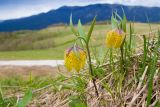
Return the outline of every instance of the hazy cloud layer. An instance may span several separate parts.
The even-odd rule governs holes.
[[[35,14],[41,13],[42,12],[46,12],[52,9],[55,9],[65,5],[72,6],[78,5],[81,6],[90,4],[103,3],[108,3],[113,4],[115,3],[127,5],[135,5],[148,6],[150,7],[155,6],[160,7],[160,0],[0,0],[0,20],[10,19],[14,18],[18,18],[28,16]]]

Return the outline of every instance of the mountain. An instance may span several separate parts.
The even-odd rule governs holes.
[[[147,22],[147,20],[146,16],[148,16],[150,22],[160,22],[160,8],[158,7],[151,7],[133,6],[127,6],[116,4],[93,4],[95,5],[81,6],[77,6],[69,7],[65,6],[55,10],[52,10],[46,13],[42,13],[37,15],[35,15],[28,17],[17,19],[11,20],[7,20],[0,23],[0,31],[3,32],[8,31],[27,30],[33,30],[42,29],[48,26],[61,23],[68,24],[70,15],[72,12],[73,19],[73,23],[75,23],[79,20],[80,18],[83,24],[86,23],[91,22],[95,15],[97,15],[97,21],[99,21],[110,20],[111,14],[113,10],[116,10],[121,16],[122,14],[122,6],[126,14],[128,20],[130,21],[143,22]]]

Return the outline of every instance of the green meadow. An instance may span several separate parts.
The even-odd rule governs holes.
[[[71,47],[74,43],[75,36],[71,33],[70,27],[66,25],[62,25],[58,26],[51,26],[47,28],[42,30],[32,31],[20,31],[8,33],[0,33],[0,59],[3,60],[18,60],[25,59],[29,60],[50,59],[63,59],[64,54],[64,50],[68,47]],[[100,47],[105,48],[105,42],[106,32],[111,29],[111,25],[109,24],[97,24],[94,29],[92,38],[91,39],[91,46],[96,47]],[[134,33],[137,34],[141,34],[149,32],[153,30],[158,29],[160,26],[159,24],[153,24],[135,23],[131,23],[134,27]],[[90,25],[85,25],[83,29],[88,32],[89,26]],[[141,38],[136,37],[139,42]],[[126,27],[129,28],[129,22]]]

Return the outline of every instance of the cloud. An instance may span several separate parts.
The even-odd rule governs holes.
[[[77,5],[82,6],[90,4],[103,3],[118,4],[131,5],[150,6],[155,6],[160,7],[160,0],[0,0],[0,20],[4,20],[8,19],[24,17],[43,12],[46,12],[52,9],[55,9],[65,5],[72,6],[73,6]]]

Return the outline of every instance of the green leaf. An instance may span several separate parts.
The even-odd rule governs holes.
[[[0,91],[0,107],[6,107],[7,106],[8,107],[7,105],[9,105],[9,107],[10,107],[11,106],[15,106],[17,101],[17,98],[13,97],[9,98],[5,98],[4,100],[3,94],[1,88]]]
[[[94,76],[98,76],[98,78],[103,78],[105,75],[105,71],[101,68],[95,68],[94,71]]]
[[[136,45],[135,36],[134,34],[133,36],[134,30],[134,28],[130,22],[129,32],[130,36],[129,34],[130,37],[129,42],[129,51],[134,50],[135,50]]]
[[[158,60],[158,53],[157,55],[158,51],[158,50],[160,46],[160,35],[159,33],[158,43],[155,48],[154,51],[154,55],[151,57],[151,61],[150,65],[151,67],[149,73],[149,77],[148,81],[149,79],[148,88],[147,103],[147,107],[149,107],[151,103],[152,97],[153,85],[153,81],[154,75],[156,71],[156,68]]]
[[[114,29],[118,28],[118,22],[116,18],[115,18],[113,13],[112,12],[111,21],[112,29]]]
[[[5,102],[3,98],[2,90],[0,88],[0,107],[3,106],[1,107],[5,106]]]
[[[71,13],[70,20],[70,28],[74,35],[77,36],[78,36],[76,30],[74,28],[72,20],[72,15]]]
[[[78,96],[71,96],[70,98],[69,107],[87,107],[87,105],[83,102],[82,102]]]
[[[84,38],[86,37],[84,36],[86,36],[82,27],[81,21],[79,19],[78,24],[78,28],[79,36],[80,36]]]
[[[123,14],[122,27],[124,32],[126,32],[126,27],[127,19],[123,8],[122,7]]]
[[[147,39],[145,35],[143,35],[144,45],[144,49],[143,47],[144,51],[143,54],[144,52],[143,57],[143,61],[142,59],[143,62],[142,69],[140,73],[142,76],[143,71],[145,70],[146,64],[147,59],[148,47]]]
[[[104,83],[103,81],[102,85],[104,88],[106,90],[110,93],[113,98],[114,95],[111,88],[109,87],[108,83]]]
[[[81,21],[79,19],[78,24],[78,30],[79,36],[85,39],[86,41],[86,35],[82,27]],[[82,40],[79,41],[82,43],[82,46],[85,46],[85,42]]]
[[[130,28],[129,32],[130,30],[129,41],[129,51],[131,51],[132,41],[132,35],[133,37],[132,32],[133,34],[132,30],[132,26],[130,22],[130,27],[128,28]]]
[[[148,89],[147,102],[147,107],[149,107],[149,106],[151,103],[152,94],[153,86],[153,80],[156,69],[157,60],[158,60],[157,56],[154,56],[152,62],[150,70],[149,80]]]
[[[121,22],[122,20],[121,16],[120,16],[116,13],[118,12],[114,12],[117,17],[118,17]]]
[[[73,78],[75,80],[73,80],[75,87],[74,87],[76,91],[84,93],[84,92],[86,88],[86,84],[87,84],[85,80],[85,78],[84,80],[81,76],[77,76]]]
[[[26,107],[28,103],[32,100],[32,92],[33,91],[29,90],[25,93],[25,95],[21,101],[17,104],[17,107]]]
[[[92,32],[94,28],[94,26],[96,22],[96,16],[95,16],[90,27],[90,29],[87,36],[87,43],[88,43],[92,34]]]
[[[158,101],[155,106],[156,107],[160,107],[160,101]]]

